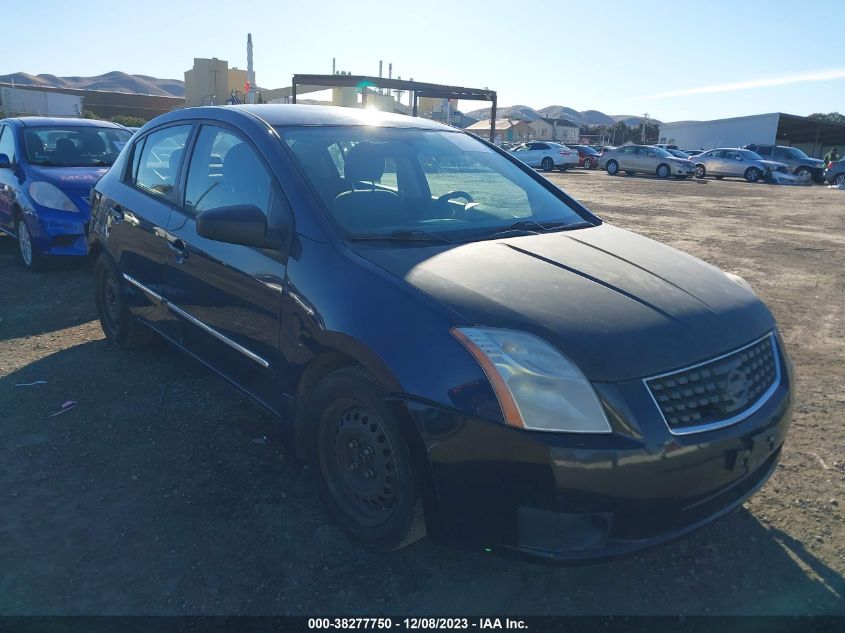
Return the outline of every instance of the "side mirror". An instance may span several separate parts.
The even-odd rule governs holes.
[[[196,215],[196,231],[201,236],[215,241],[269,249],[280,250],[285,247],[290,230],[281,230],[268,227],[266,215],[255,205],[234,205],[206,210]]]
[[[12,167],[11,162],[8,155],[3,152],[0,156],[0,169],[11,169]]]

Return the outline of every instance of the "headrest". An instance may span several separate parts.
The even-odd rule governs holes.
[[[179,164],[184,153],[184,148],[179,148],[171,153],[168,159],[168,168],[171,172],[175,172],[176,169],[178,169]]]
[[[369,142],[361,142],[349,150],[345,160],[344,173],[345,179],[349,181],[376,181],[381,179],[385,168],[385,155],[384,148],[377,144]]]
[[[224,181],[231,182],[236,182],[243,179],[249,179],[250,173],[254,171],[255,167],[254,153],[246,143],[242,142],[228,149],[223,159],[222,173]]]

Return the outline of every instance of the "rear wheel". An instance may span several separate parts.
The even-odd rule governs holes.
[[[801,182],[808,182],[812,180],[813,176],[811,170],[805,167],[801,167],[796,170],[795,174]]]
[[[321,380],[309,400],[309,412],[315,425],[315,444],[313,454],[319,474],[323,500],[333,518],[355,539],[375,549],[392,550],[404,547],[425,536],[425,526],[417,479],[411,463],[410,451],[390,410],[384,403],[384,390],[362,367],[351,366],[337,370]]]
[[[583,167],[586,169],[593,169],[595,166],[594,161],[590,158],[585,158],[583,162]]]
[[[754,167],[749,167],[745,172],[744,177],[748,182],[755,183],[759,181],[762,175],[761,171]]]
[[[656,175],[660,178],[668,178],[671,173],[671,168],[666,164],[660,164],[656,170]]]
[[[609,160],[606,164],[606,170],[608,174],[613,175],[618,174],[619,170],[619,166],[617,161],[613,160]]]
[[[541,162],[541,168],[545,171],[552,171],[554,168],[554,161],[549,157],[545,157]]]
[[[836,185],[845,185],[845,173],[841,173],[836,176],[833,180],[833,184]]]
[[[126,291],[125,286],[117,268],[107,254],[103,253],[98,257],[95,267],[95,298],[101,327],[108,340],[119,348],[130,348],[148,343],[154,336],[153,331],[136,321],[129,312],[126,299]]]

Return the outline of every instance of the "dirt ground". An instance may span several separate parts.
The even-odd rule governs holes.
[[[427,540],[392,555],[379,555],[353,546],[325,519],[310,472],[284,452],[272,418],[201,367],[163,344],[127,354],[106,344],[95,315],[91,274],[86,264],[32,275],[16,264],[14,241],[0,239],[0,614],[480,614],[845,614],[845,320],[845,193],[821,187],[786,187],[730,181],[662,181],[579,170],[550,177],[606,220],[676,246],[748,280],[775,313],[797,370],[797,405],[781,464],[767,485],[742,508],[693,535],[642,554],[599,564],[552,568],[489,553],[453,550]],[[51,418],[69,399],[78,405]],[[39,379],[48,384],[15,387]]]

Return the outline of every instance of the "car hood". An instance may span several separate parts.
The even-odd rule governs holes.
[[[91,189],[108,170],[108,167],[42,167],[30,165],[27,170],[31,180],[48,182],[65,191],[70,190],[82,191]]]
[[[573,360],[592,381],[620,381],[652,375],[708,359],[752,341],[774,327],[772,315],[750,290],[729,279],[723,272],[691,256],[631,232],[607,225],[568,232],[526,236],[442,247],[392,248],[360,247],[357,253],[441,302],[472,324],[529,331],[550,342]]]

